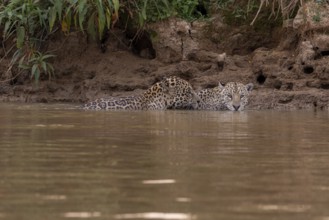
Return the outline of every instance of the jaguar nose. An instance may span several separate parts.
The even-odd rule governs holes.
[[[233,105],[233,106],[236,112],[237,111],[238,111],[240,107],[240,105]]]

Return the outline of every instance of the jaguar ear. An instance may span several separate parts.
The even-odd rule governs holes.
[[[253,83],[249,83],[244,86],[246,87],[247,91],[251,91],[254,87]]]
[[[169,86],[167,85],[165,80],[161,80],[163,81],[159,82],[160,86],[163,90],[164,93],[169,93]]]
[[[220,88],[224,88],[224,86],[220,81],[218,84],[219,89]]]

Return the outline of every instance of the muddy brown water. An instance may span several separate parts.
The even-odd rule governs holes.
[[[173,219],[182,220],[189,219],[212,220],[220,219],[231,220],[235,219],[248,220],[280,219],[295,220],[329,220],[329,112],[293,111],[198,112],[194,111],[104,112],[84,111],[78,110],[69,105],[27,105],[2,103],[0,110],[0,219],[34,220],[81,219]]]

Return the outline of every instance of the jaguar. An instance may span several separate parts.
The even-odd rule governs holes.
[[[240,111],[244,110],[246,105],[248,104],[248,99],[250,92],[254,86],[252,83],[244,84],[237,82],[229,82],[224,86],[219,82],[218,86],[214,88],[209,88],[201,90],[196,93],[202,101],[198,103],[197,107],[194,109],[201,110],[221,110]]]
[[[190,83],[185,80],[175,76],[170,76],[163,79],[163,80],[154,84],[150,88],[140,95],[123,97],[114,97],[100,98],[85,104],[82,107],[82,109],[89,110],[160,110],[173,109],[196,108],[200,99],[196,93],[193,89]]]

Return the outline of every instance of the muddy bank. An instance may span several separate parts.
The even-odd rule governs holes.
[[[127,41],[126,35],[120,30],[112,30],[104,54],[97,44],[88,42],[85,36],[77,33],[72,33],[68,36],[63,36],[59,34],[49,42],[48,49],[58,56],[54,59],[55,77],[50,80],[45,77],[41,79],[38,86],[31,80],[28,72],[17,74],[14,69],[10,72],[6,72],[6,66],[10,60],[3,59],[0,66],[1,79],[0,88],[0,102],[72,102],[78,104],[100,97],[136,94],[141,92],[165,76],[172,75],[179,76],[189,81],[196,90],[216,86],[219,82],[239,81],[245,83],[253,82],[255,87],[251,94],[249,109],[329,109],[329,45],[328,24],[323,16],[323,26],[318,22],[314,28],[310,28],[310,23],[305,24],[298,20],[299,13],[295,20],[287,21],[283,28],[275,28],[265,32],[260,32],[249,26],[236,28],[225,25],[220,18],[215,18],[210,22],[198,22],[190,23],[177,19],[172,19],[149,27],[156,35],[152,40],[151,49],[149,43],[142,42],[133,53]],[[154,48],[155,54],[151,54]]]

